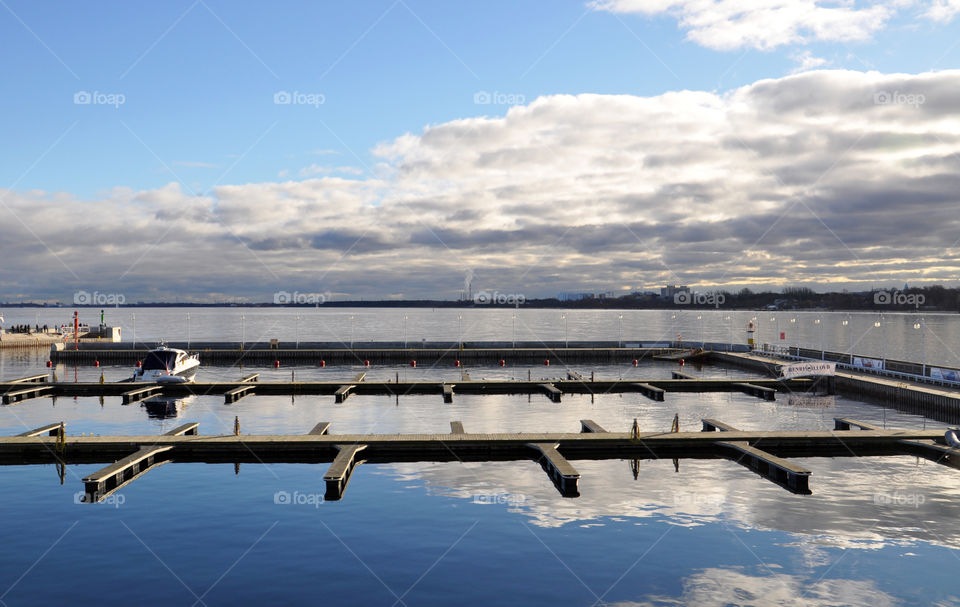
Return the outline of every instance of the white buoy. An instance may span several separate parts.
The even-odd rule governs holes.
[[[945,440],[948,446],[955,448],[960,448],[960,436],[958,436],[959,432],[955,429],[950,429],[945,434]]]

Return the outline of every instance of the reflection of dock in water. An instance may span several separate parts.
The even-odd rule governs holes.
[[[165,419],[177,417],[189,403],[196,399],[194,396],[182,397],[174,397],[154,396],[140,402],[141,406],[145,409],[149,417],[155,419]]]
[[[240,435],[238,419],[234,435],[197,435],[197,423],[188,423],[159,436],[66,436],[62,425],[50,424],[18,436],[0,438],[0,465],[56,463],[66,464],[113,463],[84,479],[87,494],[96,502],[155,466],[167,462],[245,463],[332,463],[324,477],[328,500],[341,499],[354,469],[363,463],[503,461],[531,460],[540,464],[563,496],[578,497],[580,475],[570,460],[631,460],[637,476],[641,459],[727,459],[744,466],[794,493],[808,494],[810,471],[784,458],[793,457],[856,457],[912,454],[955,467],[960,467],[960,450],[948,447],[940,430],[886,430],[845,418],[837,418],[835,431],[780,431],[740,430],[716,420],[703,420],[702,432],[641,432],[635,428],[627,432],[611,432],[588,419],[581,422],[581,433],[466,433],[461,422],[451,422],[450,434],[330,434],[331,424],[323,422],[301,435]]]

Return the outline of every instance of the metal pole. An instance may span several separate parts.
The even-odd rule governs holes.
[[[921,326],[922,348],[922,375],[926,377],[926,335],[925,318],[921,315]]]
[[[568,333],[567,318],[566,314],[562,314],[561,318],[564,320],[564,326],[565,348],[569,348],[568,341]]]
[[[516,349],[516,314],[512,314],[512,347]]]
[[[623,317],[621,313],[618,317],[618,348],[622,348],[622,319]]]
[[[187,341],[187,348],[189,351],[191,340],[191,321],[190,314],[188,313],[186,314],[187,328],[187,334],[188,332]]]
[[[295,331],[296,339],[296,349],[299,349],[299,327],[300,315],[296,315]]]
[[[241,350],[243,350],[245,346],[245,315],[242,314],[241,317],[242,332],[241,345]]]
[[[407,347],[407,319],[408,319],[407,315],[403,315],[403,335],[404,349],[408,348]]]
[[[463,350],[462,341],[462,315],[458,315],[458,349]]]
[[[136,349],[136,315],[134,314],[132,315],[133,329],[133,334],[132,349]]]

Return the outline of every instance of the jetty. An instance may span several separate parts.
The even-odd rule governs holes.
[[[396,434],[333,434],[330,422],[322,422],[300,435],[240,435],[238,426],[233,435],[200,435],[195,421],[160,435],[112,436],[68,436],[63,423],[51,423],[16,436],[0,436],[0,465],[58,464],[60,468],[70,464],[107,463],[105,467],[84,477],[85,501],[98,502],[161,464],[187,462],[224,463],[330,463],[324,477],[327,500],[341,500],[355,468],[365,463],[531,461],[540,465],[563,497],[579,497],[579,473],[573,463],[577,460],[724,459],[742,466],[793,493],[808,494],[811,471],[790,461],[789,457],[862,457],[912,454],[954,467],[960,467],[960,450],[947,447],[941,430],[884,429],[846,418],[837,418],[834,431],[778,431],[737,429],[717,420],[703,420],[702,432],[609,431],[591,420],[581,420],[581,432],[493,433],[469,433],[460,421],[450,421],[450,433]]]
[[[441,396],[444,403],[451,403],[456,395],[484,395],[495,394],[518,395],[541,395],[556,403],[561,403],[563,395],[580,394],[640,393],[654,401],[664,401],[664,393],[742,392],[772,401],[777,393],[808,393],[815,389],[818,380],[806,378],[782,379],[752,379],[746,384],[742,379],[686,378],[678,379],[600,379],[462,380],[367,381],[363,372],[348,380],[260,382],[253,376],[230,382],[197,382],[175,383],[116,382],[112,383],[86,382],[0,382],[0,397],[5,405],[42,397],[120,397],[123,404],[130,404],[153,397],[177,398],[206,395],[224,395],[225,404],[231,404],[249,395],[296,396],[332,396],[336,403],[344,403],[351,395],[367,395],[396,397],[432,395]]]

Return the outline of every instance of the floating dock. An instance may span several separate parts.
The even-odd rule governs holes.
[[[158,436],[66,436],[63,424],[49,424],[17,436],[0,437],[0,465],[109,463],[106,467],[83,478],[87,501],[99,501],[159,465],[170,462],[243,463],[331,463],[324,476],[328,501],[342,498],[354,469],[364,463],[502,461],[531,460],[540,464],[563,497],[578,497],[580,474],[570,460],[712,459],[726,459],[744,466],[794,493],[809,494],[810,471],[785,459],[789,457],[835,457],[915,454],[952,467],[960,467],[960,450],[947,447],[941,430],[886,430],[845,418],[837,418],[835,431],[783,431],[739,430],[716,420],[704,420],[702,432],[610,432],[589,419],[581,421],[581,433],[509,433],[481,434],[465,432],[461,422],[452,421],[450,434],[331,434],[329,422],[318,423],[311,431],[298,435],[199,435],[197,423],[190,423]],[[53,429],[55,436],[44,436]]]
[[[636,392],[658,401],[664,400],[664,393],[729,392],[743,392],[773,401],[775,393],[806,393],[816,385],[815,380],[802,378],[788,379],[756,379],[746,383],[739,379],[706,379],[700,378],[625,380],[525,380],[409,381],[365,381],[365,373],[361,373],[348,381],[272,382],[253,381],[249,377],[233,382],[162,383],[124,382],[109,383],[89,382],[34,382],[29,384],[0,382],[0,392],[3,404],[12,404],[32,398],[49,397],[121,397],[124,405],[159,396],[171,398],[206,395],[223,395],[227,405],[249,395],[332,396],[336,403],[343,403],[352,395],[402,396],[431,395],[441,396],[446,403],[453,402],[454,395],[487,395],[491,394],[542,395],[559,404],[565,394],[599,394]]]

